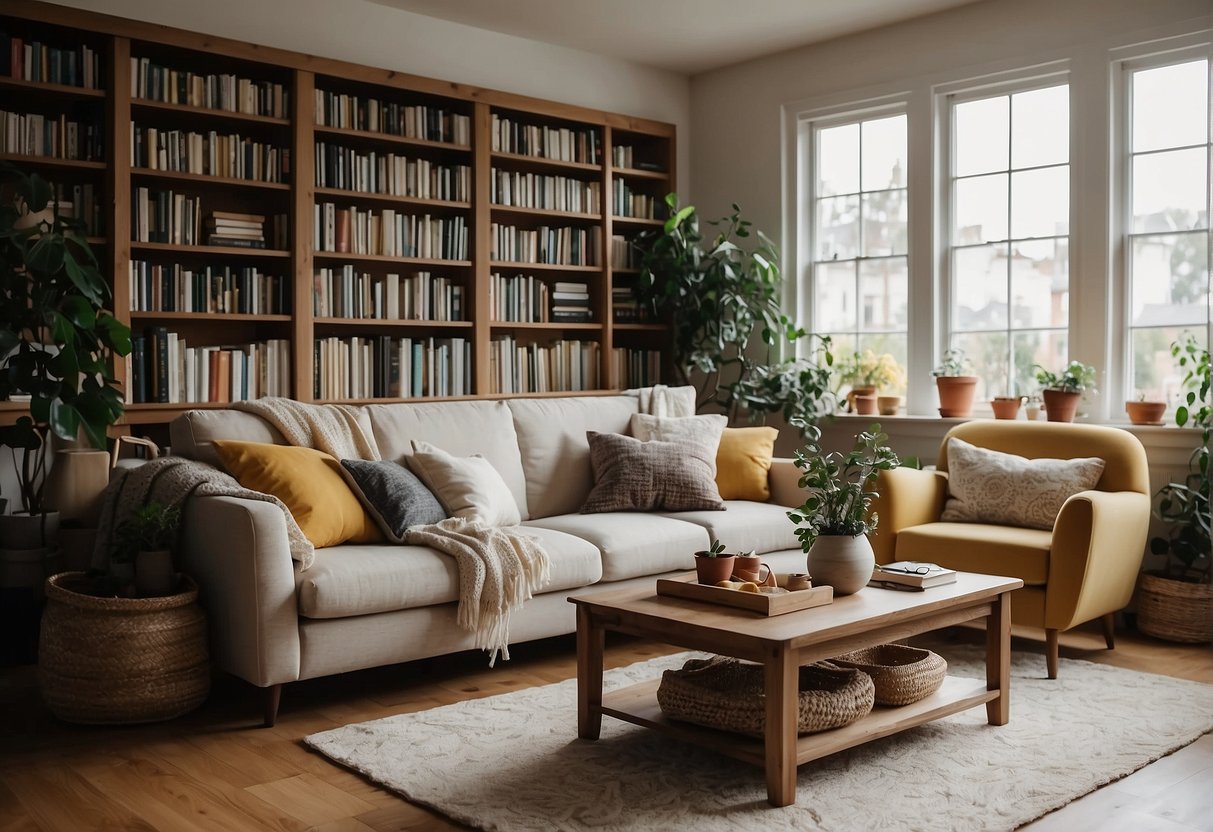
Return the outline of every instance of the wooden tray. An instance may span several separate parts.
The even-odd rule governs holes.
[[[833,599],[833,588],[828,586],[815,587],[776,595],[745,592],[700,584],[692,577],[688,579],[657,579],[657,594],[723,605],[756,612],[766,616],[773,616],[830,604]]]

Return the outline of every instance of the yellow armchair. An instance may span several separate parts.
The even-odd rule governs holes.
[[[880,517],[879,529],[871,537],[878,564],[901,560],[931,561],[958,570],[1019,577],[1026,583],[1012,598],[1012,620],[1016,623],[1045,628],[1048,676],[1057,678],[1058,633],[1095,618],[1102,618],[1107,647],[1113,649],[1112,615],[1130,601],[1145,550],[1151,507],[1146,455],[1139,439],[1126,431],[1101,426],[1007,421],[974,421],[954,427],[942,441],[935,471],[904,469],[882,472],[876,486],[879,494],[873,507]],[[942,522],[940,518],[947,495],[947,442],[952,437],[992,450],[1033,458],[1100,457],[1107,464],[1095,489],[1074,494],[1064,504],[1051,531],[974,523]]]

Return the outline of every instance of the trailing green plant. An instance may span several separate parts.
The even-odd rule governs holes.
[[[725,545],[718,539],[713,539],[710,543],[709,548],[696,554],[701,557],[714,558],[725,556]]]
[[[1181,428],[1189,427],[1201,430],[1201,440],[1190,457],[1188,474],[1184,481],[1168,483],[1159,490],[1154,515],[1169,525],[1168,535],[1151,538],[1151,553],[1169,556],[1163,571],[1164,577],[1201,583],[1213,582],[1213,540],[1210,517],[1210,433],[1213,426],[1213,405],[1210,400],[1211,382],[1210,351],[1201,346],[1190,333],[1185,339],[1172,343],[1171,352],[1184,376],[1185,394],[1175,413],[1175,423]]]
[[[729,216],[709,223],[720,230],[709,239],[703,235],[695,206],[682,206],[673,192],[665,197],[670,216],[661,228],[643,232],[635,241],[642,260],[635,295],[657,318],[670,323],[670,353],[677,383],[697,385],[697,406],[717,405],[734,421],[744,412],[754,422],[773,412],[810,423],[834,409],[829,376],[833,360],[828,339],[818,339],[801,352],[812,357],[782,359],[785,348],[790,353],[801,340],[812,338],[782,312],[782,277],[777,246],[743,217],[735,203]]]
[[[802,506],[786,513],[797,527],[795,532],[803,550],[807,551],[820,535],[838,535],[855,536],[869,533],[877,528],[879,518],[869,507],[878,494],[873,487],[879,472],[899,467],[898,455],[888,446],[888,435],[882,432],[879,424],[873,424],[868,431],[858,432],[853,448],[847,453],[836,452],[825,453],[821,445],[821,430],[815,425],[803,425],[806,441],[804,448],[796,451],[794,464],[802,473],[798,485],[809,493]]]
[[[19,395],[29,395],[29,413],[0,431],[0,443],[13,449],[22,505],[31,514],[41,513],[49,434],[74,442],[81,432],[96,448],[105,448],[107,427],[118,421],[124,405],[110,366],[112,356],[125,356],[131,351],[130,330],[105,309],[112,297],[80,223],[59,213],[50,185],[36,174],[27,175],[8,164],[0,164],[0,184],[15,197],[12,203],[0,205],[0,401]],[[49,219],[31,217],[49,206]]]
[[[1096,371],[1093,366],[1075,360],[1070,362],[1062,371],[1056,373],[1046,370],[1040,365],[1033,365],[1036,371],[1035,378],[1041,388],[1067,392],[1080,393],[1087,391],[1095,392]]]
[[[949,348],[944,352],[939,365],[931,371],[933,377],[951,377],[972,375],[972,365],[962,348]]]
[[[181,513],[179,507],[167,507],[152,500],[116,527],[111,544],[111,563],[132,563],[140,551],[158,551],[173,548],[180,525]]]

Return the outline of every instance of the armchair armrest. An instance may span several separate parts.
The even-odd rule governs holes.
[[[300,646],[294,572],[285,521],[280,509],[271,503],[219,496],[189,498],[184,509],[181,549],[182,569],[192,575],[200,586],[200,599],[209,616],[210,652],[219,667],[261,687],[299,679]]]
[[[888,563],[896,560],[895,551],[896,535],[903,529],[927,523],[938,521],[942,512],[947,490],[947,474],[941,471],[899,468],[880,472],[876,483],[877,496],[871,508],[879,517],[878,529],[869,537],[878,563]]]
[[[768,472],[768,482],[770,490],[769,502],[790,508],[798,507],[804,503],[806,493],[799,486],[800,471],[795,467],[793,458],[774,458]]]
[[[1062,507],[1054,527],[1050,556],[1045,611],[1045,627],[1062,630],[1124,607],[1131,598],[1144,555],[1149,526],[1151,501],[1147,494],[1133,491],[1114,492],[1084,491],[1070,497]]]

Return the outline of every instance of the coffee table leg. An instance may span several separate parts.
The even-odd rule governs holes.
[[[798,666],[795,652],[782,648],[773,656],[768,657],[765,666],[766,725],[765,732],[765,765],[769,803],[778,807],[795,803],[797,767],[798,687]]]
[[[993,608],[987,623],[987,654],[986,658],[987,680],[987,690],[1000,692],[998,697],[986,703],[988,723],[992,725],[1004,725],[1009,721],[1010,709],[1009,695],[1010,691],[1010,639],[1011,629],[1010,606],[1010,592],[1002,592],[993,603]]]
[[[578,702],[578,734],[581,739],[594,740],[600,737],[603,672],[604,630],[585,606],[577,605],[577,680]]]

